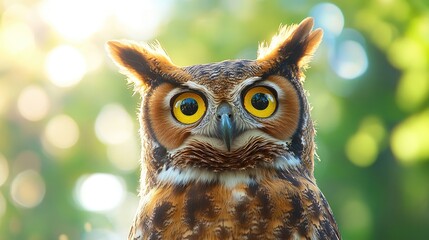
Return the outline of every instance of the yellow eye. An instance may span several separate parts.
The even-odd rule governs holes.
[[[173,115],[180,123],[187,124],[191,124],[196,122],[201,119],[204,114],[206,110],[206,106],[204,101],[202,97],[198,94],[191,92],[186,92],[179,95],[175,98],[172,106],[173,110]]]
[[[244,97],[244,106],[247,111],[253,115],[260,118],[267,118],[271,116],[275,112],[277,104],[276,98],[272,90],[266,87],[260,86],[256,86],[258,87],[254,87],[247,91]]]

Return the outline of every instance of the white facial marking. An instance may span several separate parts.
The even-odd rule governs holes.
[[[251,169],[243,171],[217,172],[213,172],[208,170],[188,167],[189,168],[179,169],[175,167],[168,167],[164,166],[157,176],[157,180],[162,183],[167,183],[171,184],[184,185],[188,184],[192,182],[209,183],[217,181],[222,185],[230,189],[235,187],[240,184],[245,184],[247,185],[259,181],[263,177],[261,169]],[[302,163],[299,159],[289,153],[288,155],[278,157],[272,164],[265,164],[264,168],[272,168],[280,170],[286,170],[292,168],[296,168]]]
[[[290,168],[297,168],[301,163],[301,161],[295,156],[291,154],[289,154],[287,155],[281,156],[276,159],[273,164],[275,169],[282,170],[286,170]]]
[[[239,202],[245,199],[247,195],[245,191],[241,189],[233,189],[232,192],[232,200],[236,202]]]

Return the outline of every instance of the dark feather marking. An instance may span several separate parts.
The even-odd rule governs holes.
[[[310,237],[309,236],[309,222],[307,218],[303,219],[298,225],[297,230],[298,228],[298,233],[302,236]]]
[[[285,224],[275,229],[275,233],[274,233],[277,239],[291,239],[292,235],[292,228],[287,224]]]
[[[215,231],[217,239],[227,239],[231,238],[232,233],[232,229],[231,228],[226,226],[223,223],[217,227]]]
[[[329,205],[326,199],[323,195],[321,191],[320,193],[320,197],[322,201],[323,205],[324,208],[326,213],[325,214],[329,221],[330,222],[336,226],[336,222],[334,218]]]
[[[169,202],[162,202],[162,203],[155,207],[152,217],[152,222],[155,228],[162,229],[166,227],[166,221],[170,218],[172,213],[174,210],[174,209],[173,205]]]
[[[272,215],[272,208],[271,201],[270,197],[265,191],[259,190],[256,196],[259,201],[260,211],[260,216],[265,219],[271,219]]]
[[[157,147],[156,147],[153,152],[154,159],[158,161],[160,163],[165,163],[166,161],[167,151],[165,147],[161,146]]]
[[[307,114],[306,113],[305,109],[306,105],[303,89],[302,91],[302,84],[297,76],[299,70],[298,70],[296,66],[289,71],[293,71],[293,76],[290,80],[290,81],[295,89],[299,94],[298,94],[300,105],[299,103],[300,109],[299,120],[297,130],[293,136],[292,139],[290,146],[290,150],[295,153],[296,156],[300,159],[302,159],[302,154],[304,146],[303,147],[302,138],[303,130],[302,130],[304,124],[304,114]],[[308,121],[311,121],[309,117],[308,116]]]
[[[247,194],[251,197],[254,197],[259,189],[259,184],[256,182],[251,182],[246,189]]]
[[[162,240],[162,236],[160,232],[156,231],[151,231],[148,237],[148,240]]]
[[[327,235],[327,234],[322,226],[318,226],[320,227],[317,227],[316,232],[317,230],[318,239],[322,240],[329,239]]]
[[[321,207],[317,199],[315,194],[312,190],[308,189],[305,189],[304,191],[304,195],[306,199],[310,202],[310,204],[308,208],[309,213],[313,220],[318,220],[321,214]]]
[[[323,231],[324,231],[329,238],[330,239],[340,239],[340,233],[339,233],[337,225],[330,208],[328,203],[326,199],[323,195],[321,191],[319,195],[323,205],[325,212],[324,214],[325,218],[321,223]]]
[[[302,184],[301,182],[292,175],[289,171],[285,170],[276,170],[278,177],[282,179],[286,180],[292,184],[292,185],[296,187],[300,187]]]
[[[173,187],[172,191],[174,195],[180,195],[184,193],[187,187],[186,185],[180,184],[173,184],[172,187]]]
[[[267,229],[268,222],[266,221],[268,220],[263,219],[259,219],[256,226],[256,230],[255,234],[256,236],[260,236],[262,234],[266,233]]]
[[[321,221],[321,225],[323,230],[329,238],[330,239],[337,239],[337,235],[336,235],[331,222],[325,219]]]
[[[290,225],[295,226],[302,218],[303,212],[304,210],[302,204],[301,198],[297,195],[292,195],[290,198],[290,202],[292,206],[292,210],[291,210],[287,213],[289,213],[288,219],[285,221],[288,222]]]
[[[198,223],[193,229],[193,230],[192,234],[189,235],[184,238],[186,240],[200,240],[205,230],[205,228],[204,223]],[[177,237],[178,240],[179,238],[179,236],[175,236]]]
[[[140,75],[142,79],[150,88],[154,88],[160,84],[165,82],[177,85],[177,82],[173,80],[171,76],[166,76],[165,73],[160,73],[149,64],[150,59],[145,58],[142,54],[135,49],[127,47],[129,48],[122,48],[120,52],[119,51],[119,56],[122,60],[126,67],[135,71]],[[156,65],[160,63],[154,62]]]
[[[249,200],[247,199],[240,201],[235,207],[235,215],[239,224],[242,226],[240,227],[245,227],[249,225],[250,221],[248,214],[250,206],[249,204]]]
[[[263,235],[262,237],[263,234],[251,233],[249,233],[245,235],[247,237],[244,239],[249,240],[258,240],[263,239]]]
[[[216,209],[213,205],[212,199],[207,193],[209,189],[207,188],[211,185],[205,184],[196,184],[191,187],[186,196],[185,209],[185,221],[192,229],[198,221],[197,221],[199,217],[205,216],[210,218],[214,217],[216,213]]]

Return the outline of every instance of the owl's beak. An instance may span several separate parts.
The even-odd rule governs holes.
[[[231,148],[233,138],[233,134],[234,126],[233,128],[232,110],[230,105],[226,103],[221,103],[217,110],[216,116],[219,123],[218,128],[219,134],[226,146],[229,152]]]

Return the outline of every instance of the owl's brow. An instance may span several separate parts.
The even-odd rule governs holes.
[[[178,85],[180,86],[172,90],[167,94],[165,98],[165,102],[166,106],[169,106],[170,102],[170,98],[171,100],[172,98],[180,93],[191,90],[197,91],[202,93],[210,93],[208,89],[206,87],[193,82],[185,82],[185,83]],[[204,94],[206,96],[207,98],[206,94]]]
[[[233,92],[241,91],[242,89],[255,83],[263,80],[261,77],[251,77],[242,81],[241,83],[237,84],[232,91]]]
[[[240,83],[235,86],[231,92],[232,95],[235,95],[239,93],[245,88],[255,83],[264,80],[260,77],[251,77],[244,80]]]
[[[201,92],[210,92],[208,88],[206,86],[202,85],[199,84],[191,81],[187,81],[189,82],[186,82],[182,84],[181,83],[181,87],[188,88],[188,89],[197,90]]]

